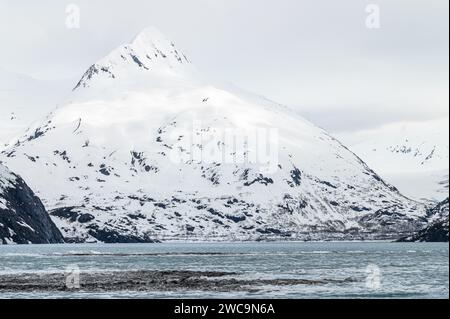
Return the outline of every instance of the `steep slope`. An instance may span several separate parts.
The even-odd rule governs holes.
[[[13,243],[20,244],[35,243],[33,244],[54,243],[59,243],[63,242],[63,237],[50,218],[40,200],[35,196],[31,190],[20,177],[12,173],[0,164],[0,244],[9,244]]]
[[[46,81],[34,79],[26,76],[9,72],[0,68],[0,150],[14,138],[21,134],[34,122],[38,120],[42,120],[52,109],[56,108],[58,102],[71,91],[67,81]]]
[[[428,225],[417,233],[411,236],[406,237],[399,240],[399,241],[414,242],[449,242],[449,198],[440,203],[435,207],[429,210],[429,220]]]
[[[396,238],[408,235],[424,226],[426,213],[424,206],[404,197],[393,187],[387,184],[362,161],[330,135],[284,107],[261,98],[216,84],[203,77],[176,46],[154,29],[146,29],[129,44],[121,46],[89,68],[75,87],[73,94],[64,105],[49,115],[46,121],[34,127],[16,143],[2,152],[3,159],[30,182],[49,208],[53,219],[68,241],[138,242],[159,239],[194,239],[203,240],[244,239],[253,240],[269,237],[309,239],[351,238]]]
[[[449,190],[449,120],[449,118],[424,122],[416,122],[394,123],[377,129],[357,133],[337,135],[343,141],[372,168],[390,183],[397,187],[402,193],[413,198],[437,201],[441,201],[448,196]]]

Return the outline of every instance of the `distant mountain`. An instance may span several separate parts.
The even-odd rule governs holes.
[[[435,207],[429,210],[429,221],[427,226],[414,235],[410,236],[400,239],[400,241],[415,242],[449,242],[449,198],[440,203]]]
[[[441,201],[449,195],[449,118],[445,119],[414,123],[410,122],[390,124],[378,129],[355,133],[336,135],[346,144],[372,168],[382,177],[395,186],[404,194],[413,198],[423,200]]]
[[[177,46],[156,30],[149,28],[137,35],[131,43],[119,47],[90,67],[75,86],[67,102],[28,130],[17,143],[10,144],[1,154],[1,159],[26,179],[48,207],[53,220],[69,242],[150,242],[156,239],[229,240],[257,240],[267,238],[310,239],[394,239],[414,233],[425,226],[426,210],[424,205],[404,197],[392,186],[386,183],[359,158],[326,132],[305,120],[285,107],[262,98],[216,83],[201,75]]]
[[[52,243],[62,243],[64,238],[51,220],[40,200],[36,197],[32,191],[19,176],[12,173],[5,167],[0,164],[0,244],[26,244],[31,243],[35,244]]]
[[[68,82],[62,81],[46,81],[34,79],[30,77],[10,72],[0,68],[0,149],[14,138],[23,133],[33,122],[42,120],[52,109],[56,108],[58,102],[70,92],[70,86]]]

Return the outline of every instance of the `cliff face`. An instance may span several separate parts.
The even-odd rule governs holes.
[[[60,243],[64,242],[61,234],[55,225],[51,220],[43,205],[40,200],[27,185],[22,178],[12,173],[5,167],[0,165],[0,244],[27,244],[31,243],[35,244],[56,243]]]
[[[400,239],[400,241],[415,242],[449,242],[449,198],[440,203],[435,207],[429,210],[428,214],[429,216],[429,222],[427,226],[416,234],[412,236]]]

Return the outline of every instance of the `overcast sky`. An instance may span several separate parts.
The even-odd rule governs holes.
[[[421,121],[448,116],[448,9],[448,0],[370,0],[160,0],[128,0],[124,1],[80,0],[65,1],[61,0],[0,0],[0,68],[44,79],[78,79],[90,65],[119,45],[129,41],[145,26],[154,26],[180,46],[197,67],[206,73],[295,108],[302,112],[307,118],[332,132],[352,131],[397,121]],[[380,9],[380,28],[371,29],[366,27],[366,5],[377,4]],[[73,3],[80,7],[80,29],[66,28],[67,5]]]

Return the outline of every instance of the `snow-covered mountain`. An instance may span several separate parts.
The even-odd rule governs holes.
[[[38,120],[42,120],[52,109],[56,108],[58,102],[71,91],[67,81],[49,81],[39,80],[23,75],[13,73],[0,68],[0,149],[14,138],[21,134],[34,122]]]
[[[63,237],[50,218],[41,202],[21,178],[8,170],[7,168],[0,164],[0,244],[22,244],[33,243],[37,244],[48,243],[63,243]]]
[[[282,237],[306,239],[357,238],[396,238],[409,235],[426,224],[426,210],[424,206],[401,195],[394,187],[387,184],[361,160],[328,133],[308,122],[287,108],[262,98],[212,82],[198,72],[181,50],[157,31],[150,28],[142,32],[130,43],[119,47],[90,67],[75,87],[73,93],[63,105],[49,115],[46,120],[30,129],[17,143],[9,145],[0,157],[31,184],[49,209],[53,219],[68,241],[138,242],[159,239],[256,239],[267,237]]]
[[[337,137],[345,143],[373,169],[391,184],[395,186],[404,194],[413,198],[431,200],[439,202],[448,197],[449,189],[449,118],[422,122],[409,122],[389,124],[378,129],[355,133],[337,135]]]

